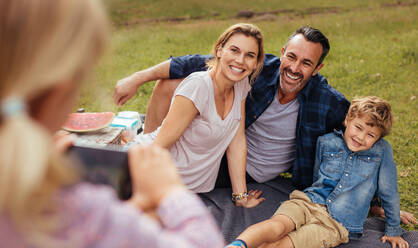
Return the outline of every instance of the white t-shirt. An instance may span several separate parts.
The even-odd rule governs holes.
[[[214,90],[212,80],[208,71],[193,73],[183,80],[177,88],[173,96],[172,103],[176,95],[183,96],[191,100],[199,112],[186,130],[170,150],[179,172],[188,188],[195,192],[206,192],[211,191],[214,187],[219,169],[220,163],[223,155],[237,131],[241,120],[241,103],[246,97],[250,88],[248,77],[234,85],[234,99],[231,111],[223,121],[217,112],[214,97]],[[150,134],[142,135],[136,137],[134,142],[143,144],[155,139],[160,128]]]

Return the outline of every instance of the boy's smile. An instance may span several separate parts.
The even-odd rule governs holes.
[[[357,152],[367,150],[371,148],[374,144],[381,136],[381,130],[376,126],[371,126],[369,117],[365,116],[360,116],[362,117],[357,117],[351,120],[345,120],[344,122],[346,126],[346,130],[344,134],[344,139],[346,143],[348,148],[353,152]]]

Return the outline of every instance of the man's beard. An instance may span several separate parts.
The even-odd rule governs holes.
[[[297,92],[304,88],[304,87],[310,79],[311,77],[307,78],[309,79],[304,79],[303,75],[300,76],[302,77],[300,80],[295,86],[290,89],[286,88],[283,86],[283,82],[282,78],[285,77],[286,69],[284,69],[283,72],[280,72],[280,76],[279,80],[280,80],[279,84],[280,90],[281,90],[283,94],[285,94]]]

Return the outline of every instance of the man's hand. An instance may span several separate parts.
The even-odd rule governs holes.
[[[406,211],[400,211],[400,215],[401,221],[402,223],[407,225],[412,224],[417,224],[417,221],[413,214]],[[371,206],[370,212],[373,216],[377,216],[380,217],[385,218],[384,211],[382,207],[377,206],[373,206],[372,208]]]
[[[114,102],[120,107],[124,104],[131,98],[135,95],[141,82],[138,73],[135,73],[131,75],[118,81],[116,84],[114,92],[113,97]]]
[[[417,224],[417,221],[413,214],[405,211],[400,211],[400,215],[402,223],[407,224],[405,225],[413,224]]]
[[[240,200],[237,200],[235,203],[236,206],[241,206],[247,208],[252,208],[258,205],[264,201],[266,199],[264,198],[260,198],[262,191],[258,190],[250,190],[248,193],[248,197],[244,199]]]
[[[383,236],[381,239],[382,243],[386,243],[388,240],[391,243],[392,247],[393,248],[399,247],[400,248],[409,248],[409,245],[402,237],[398,236]]]

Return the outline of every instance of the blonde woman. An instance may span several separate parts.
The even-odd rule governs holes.
[[[160,128],[149,134],[137,136],[133,142],[143,144],[154,143],[171,150],[179,172],[188,188],[196,192],[208,192],[214,188],[222,157],[226,150],[228,161],[233,194],[233,198],[237,206],[253,207],[265,200],[259,197],[262,192],[255,190],[247,193],[245,174],[246,168],[246,143],[244,130],[245,124],[245,99],[251,87],[250,84],[262,69],[264,55],[262,34],[258,28],[251,24],[240,23],[230,27],[221,34],[214,46],[213,51],[214,58],[207,63],[210,70],[203,72],[197,72],[184,79],[177,88],[174,94],[169,111]]]
[[[52,134],[58,130],[73,107],[82,81],[104,48],[108,37],[107,23],[102,7],[96,0],[1,0],[0,5],[0,219],[0,238],[2,247],[223,247],[223,240],[212,218],[202,203],[184,187],[172,163],[168,152],[155,146],[146,148],[133,148],[129,155],[130,168],[133,182],[133,197],[126,203],[120,202],[111,188],[95,186],[79,182],[75,171],[60,151],[54,148]],[[160,223],[150,218],[141,211],[144,207],[157,213]]]

